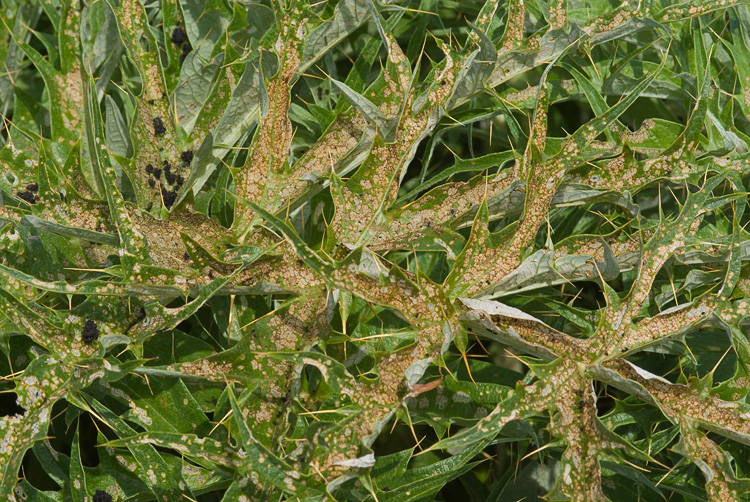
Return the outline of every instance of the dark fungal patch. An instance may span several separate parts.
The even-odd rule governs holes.
[[[147,211],[150,212],[153,206],[153,202],[149,202],[146,208]],[[152,181],[154,180],[149,180]]]
[[[38,184],[36,183],[31,183],[26,186],[27,191],[33,192],[37,192],[38,190]]]
[[[174,44],[179,45],[187,40],[187,35],[185,31],[182,27],[176,27],[172,32],[171,36],[171,40]]]
[[[28,191],[23,191],[25,192],[18,192],[17,195],[19,198],[30,204],[34,204],[35,202],[34,194],[32,192]]]
[[[182,186],[183,185],[185,180],[184,180],[183,176],[179,175],[178,175],[176,179],[176,183],[178,186]]]
[[[183,256],[183,260],[185,261],[189,261],[190,260],[190,256],[186,251]]]
[[[82,330],[82,338],[84,342],[88,344],[92,343],[98,339],[100,333],[98,328],[96,324],[93,320],[87,320]]]
[[[172,207],[176,200],[177,196],[175,191],[169,191],[162,187],[162,196],[164,203],[165,207],[169,209]]]
[[[180,57],[180,63],[183,63],[188,54],[192,51],[192,47],[189,43],[185,43],[182,47],[182,51]]]
[[[166,128],[161,118],[157,117],[153,119],[153,121],[154,131],[155,135],[162,135],[166,132]]]
[[[112,497],[108,492],[101,490],[97,490],[93,496],[92,499],[93,502],[112,502]]]
[[[174,184],[176,179],[176,178],[175,174],[169,171],[166,171],[165,173],[165,177],[168,183],[170,184]]]
[[[154,169],[153,165],[150,163],[148,164],[147,164],[145,169],[148,174],[152,173]]]
[[[184,167],[188,167],[191,163],[193,159],[195,153],[191,150],[187,150],[182,152],[181,152],[180,156]]]
[[[156,168],[153,170],[153,174],[154,178],[158,179],[161,177],[162,171],[160,168]]]
[[[153,179],[148,179],[148,183],[151,188],[155,187],[156,181]]]

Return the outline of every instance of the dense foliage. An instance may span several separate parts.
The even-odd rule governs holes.
[[[750,500],[750,424],[749,383],[750,235],[745,229],[750,163],[750,10],[744,1],[716,0],[702,2],[575,0],[399,1],[169,0],[4,0],[0,9],[0,108],[4,119],[0,160],[0,499],[15,501],[220,501],[281,500],[402,501],[457,500]]]

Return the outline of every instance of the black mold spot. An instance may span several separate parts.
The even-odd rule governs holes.
[[[154,179],[148,179],[148,182],[149,186],[153,188],[154,187],[156,183]]]
[[[154,169],[153,165],[150,163],[148,164],[147,164],[145,169],[148,174],[152,173]]]
[[[171,165],[168,161],[164,160],[162,163],[162,165],[164,169],[165,172],[169,172],[171,169]]]
[[[105,491],[101,490],[97,490],[93,496],[92,501],[95,502],[112,502],[112,496],[108,493]]]
[[[208,273],[208,277],[211,279],[215,278],[214,277],[213,273],[210,270]]]
[[[190,44],[189,43],[185,43],[182,48],[182,52],[180,56],[180,63],[183,63],[188,54],[191,52],[192,48]]]
[[[162,187],[162,197],[164,201],[165,208],[171,208],[175,202],[177,197],[176,192],[172,191],[168,191]]]
[[[155,135],[162,135],[166,132],[166,128],[161,118],[157,117],[153,119],[153,121],[154,131]]]
[[[171,40],[174,44],[179,45],[187,40],[187,35],[184,29],[180,27],[176,27],[173,31],[171,35]]]
[[[191,163],[193,159],[194,155],[193,151],[191,150],[186,150],[181,153],[181,157],[183,164],[183,166],[188,167]]]
[[[148,102],[151,106],[152,105],[156,102],[152,99],[149,99]]]
[[[185,180],[184,179],[181,175],[178,175],[176,181],[176,182],[178,186],[182,186],[183,185]]]
[[[153,202],[149,202],[146,209],[147,209],[148,212],[150,212],[153,206]]]
[[[186,251],[183,256],[183,260],[185,261],[189,261],[190,260],[190,256]]]
[[[62,192],[58,192],[59,198],[60,196],[61,201],[67,203],[67,199],[66,194]]]
[[[26,186],[27,191],[33,192],[37,192],[38,190],[38,184],[36,183],[31,183]]]
[[[155,168],[153,171],[153,177],[157,179],[161,177],[162,171],[160,168]]]
[[[165,173],[165,177],[168,183],[173,185],[176,179],[176,178],[175,174],[170,172],[171,171],[166,171]]]
[[[87,320],[82,330],[82,336],[84,343],[88,344],[92,343],[98,339],[100,333],[95,322],[92,320]]]
[[[18,191],[17,196],[26,202],[30,204],[34,204],[35,202],[34,194],[32,192],[28,191],[23,191],[25,192],[19,192]]]

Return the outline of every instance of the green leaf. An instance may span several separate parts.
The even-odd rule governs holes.
[[[133,154],[133,149],[128,128],[124,121],[119,109],[113,99],[108,94],[105,98],[106,120],[105,126],[107,142],[112,153],[121,157],[131,158]]]
[[[396,121],[392,118],[387,118],[376,105],[362,95],[358,93],[342,82],[331,79],[331,83],[339,89],[350,103],[366,120],[374,125],[380,137],[386,142],[393,142],[394,140]]]
[[[87,495],[87,490],[86,477],[80,455],[79,434],[78,428],[77,427],[72,442],[70,469],[70,488],[74,502],[84,502],[88,500]]]

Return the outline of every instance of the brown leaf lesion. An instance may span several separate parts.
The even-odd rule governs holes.
[[[280,200],[282,204],[287,201],[291,202],[306,190],[311,180],[327,177],[330,172],[335,170],[340,164],[360,143],[365,141],[366,133],[366,122],[354,108],[341,112],[323,134],[300,158],[292,167],[290,176],[282,190]]]
[[[506,26],[503,38],[502,51],[509,52],[520,48],[522,42],[524,37],[525,15],[525,6],[523,0],[513,0],[508,3],[508,9]]]
[[[693,304],[674,312],[660,314],[626,326],[619,345],[624,350],[629,350],[635,347],[640,347],[663,339],[671,335],[678,334],[706,319],[719,305],[713,296],[704,296]],[[618,347],[611,347],[610,353],[616,351]]]
[[[460,314],[459,318],[480,332],[485,332],[491,334],[505,335],[505,342],[527,352],[534,354],[546,360],[562,359],[567,360],[575,360],[583,362],[590,360],[585,340],[578,339],[548,326],[540,321],[530,319],[531,316],[522,313],[515,317],[511,317],[510,311],[506,314],[498,314],[490,312],[497,303],[489,301],[485,302],[473,300],[477,303],[476,308],[468,308]]]
[[[596,398],[593,392],[592,380],[576,371],[572,361],[562,365],[563,371],[558,373],[552,393],[555,397],[555,408],[557,413],[553,414],[550,424],[550,432],[566,441],[567,447],[563,453],[560,492],[573,501],[589,502],[606,500],[602,491],[601,482],[602,473],[598,457],[601,451],[615,446],[602,435],[596,416]]]
[[[385,213],[396,200],[401,180],[408,164],[414,157],[419,142],[431,132],[444,112],[441,108],[448,102],[460,80],[464,57],[457,57],[445,44],[438,44],[446,57],[435,70],[433,84],[417,97],[417,88],[412,88],[402,100],[395,101],[396,108],[403,111],[393,143],[387,143],[381,138],[376,139],[364,164],[352,178],[338,189],[332,188],[334,198],[339,200],[331,227],[344,245],[352,246],[367,245],[387,226]],[[408,84],[408,73],[404,71],[399,84],[391,79],[391,90],[387,84],[385,95],[400,91],[400,86]],[[405,59],[397,63],[408,69]]]
[[[729,438],[740,441],[746,444],[750,443],[750,406],[744,403],[723,400],[713,394],[705,395],[688,385],[673,384],[663,379],[647,377],[640,373],[630,364],[622,359],[604,362],[604,366],[615,371],[625,378],[636,383],[641,387],[646,390],[652,402],[657,404],[664,413],[676,424],[682,417],[691,420],[701,427]]]
[[[235,186],[238,201],[236,209],[235,225],[240,240],[244,240],[254,221],[254,211],[248,206],[247,202],[255,203],[270,211],[275,211],[278,207],[288,162],[288,158],[293,135],[292,125],[288,115],[291,102],[290,86],[300,65],[302,38],[305,28],[305,21],[287,13],[277,43],[280,67],[277,73],[267,84],[268,113],[260,118],[256,138],[246,162],[237,175]]]
[[[424,236],[431,228],[439,229],[479,206],[483,200],[490,200],[503,194],[515,184],[507,172],[490,178],[479,175],[466,182],[455,182],[436,187],[416,201],[402,209],[396,209],[388,212],[384,221],[373,236],[368,247],[379,251],[396,249],[400,247],[408,248],[411,240]]]
[[[705,487],[710,500],[741,500],[741,495],[739,483],[732,473],[729,460],[721,448],[705,434],[696,429],[689,419],[683,418],[680,422],[681,438],[680,451],[699,467],[706,480]]]

